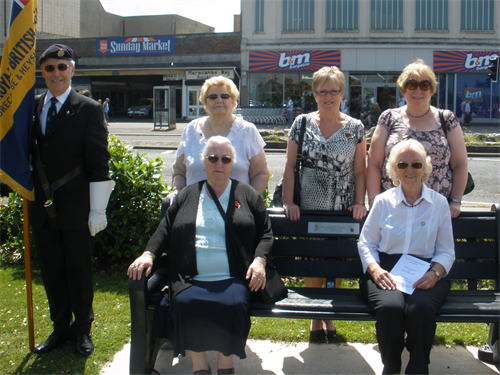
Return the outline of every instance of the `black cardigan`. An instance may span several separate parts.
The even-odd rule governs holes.
[[[164,253],[168,255],[169,283],[169,289],[170,299],[193,283],[193,277],[197,275],[197,266],[195,242],[196,222],[200,194],[205,180],[186,187],[179,193],[155,232],[151,238],[145,250],[153,253],[157,257]],[[230,273],[232,277],[244,280],[248,267],[256,256],[263,257],[272,266],[271,253],[273,238],[270,220],[261,196],[249,185],[232,179],[232,183],[227,211],[228,218],[232,219],[232,225],[246,251],[245,258],[237,247],[226,229],[226,244]]]

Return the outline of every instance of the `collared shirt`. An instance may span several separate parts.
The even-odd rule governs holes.
[[[49,109],[51,105],[51,99],[53,96],[52,94],[49,90],[46,95],[44,100],[44,104],[42,110],[40,114],[40,121],[42,133],[45,134],[47,114]],[[58,101],[56,104],[57,112],[59,112],[59,111],[69,95],[71,91],[71,86],[61,95],[56,97]]]
[[[358,248],[364,273],[371,263],[380,261],[379,252],[390,254],[408,254],[427,259],[440,264],[445,268],[447,275],[453,264],[455,258],[454,241],[449,206],[446,198],[433,190],[422,184],[422,197],[415,202],[415,207],[408,207],[401,186],[390,189],[375,197],[374,203],[363,227],[358,244]]]

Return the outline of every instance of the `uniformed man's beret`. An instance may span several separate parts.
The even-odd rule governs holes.
[[[66,60],[73,60],[73,50],[69,47],[65,45],[61,44],[53,44],[46,49],[42,54],[39,59],[40,66],[46,58],[52,58]]]

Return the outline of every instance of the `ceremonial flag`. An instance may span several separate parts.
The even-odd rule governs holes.
[[[33,181],[32,173],[29,166],[29,150],[34,108],[34,92],[36,58],[35,53],[37,13],[37,0],[13,0],[8,34],[5,44],[1,63],[0,76],[0,179],[25,198],[34,200]]]

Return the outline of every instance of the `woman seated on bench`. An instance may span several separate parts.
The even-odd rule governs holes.
[[[358,247],[365,275],[360,281],[360,288],[369,305],[375,311],[377,338],[384,368],[383,374],[399,374],[401,370],[401,355],[405,345],[410,355],[409,363],[406,368],[406,374],[428,374],[428,366],[436,328],[435,317],[450,288],[449,281],[442,279],[450,270],[455,260],[454,243],[449,206],[446,198],[425,185],[432,168],[430,157],[426,156],[424,147],[417,140],[407,140],[398,144],[392,149],[387,164],[387,169],[395,187],[376,196],[372,209],[367,218],[358,243]],[[389,272],[403,254],[408,254],[430,262],[430,269],[413,284],[415,291],[410,295],[397,290],[395,281]]]
[[[169,277],[169,297],[162,302],[163,307],[169,303],[168,308],[155,309],[155,321],[153,331],[165,327],[167,336],[173,343],[174,358],[188,351],[192,359],[194,374],[212,374],[205,353],[209,350],[218,352],[217,362],[218,374],[234,374],[234,355],[245,359],[245,346],[251,323],[249,313],[250,292],[255,292],[266,287],[265,266],[270,257],[273,240],[270,222],[264,203],[258,193],[249,185],[229,178],[235,158],[235,151],[230,141],[225,137],[213,136],[207,142],[202,154],[207,180],[190,185],[180,191],[155,233],[150,240],[143,254],[132,263],[128,270],[129,278],[140,279],[144,269],[147,277],[151,271],[153,259],[164,252],[168,255]],[[242,244],[245,249],[240,249],[236,246],[212,197],[209,186],[212,188]],[[168,311],[167,317],[158,318],[158,311]]]

